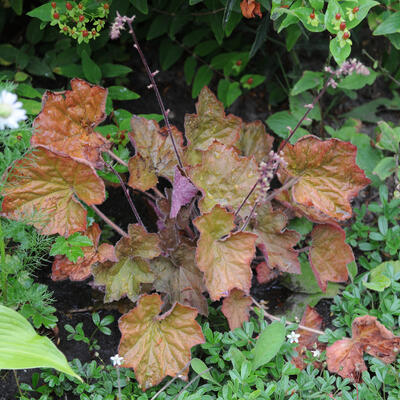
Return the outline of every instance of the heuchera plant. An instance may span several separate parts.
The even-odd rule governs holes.
[[[206,293],[214,301],[223,299],[222,309],[232,330],[247,320],[252,300],[250,293],[253,269],[273,278],[282,273],[300,273],[297,244],[301,236],[286,227],[294,216],[304,216],[316,224],[310,235],[309,260],[321,290],[325,291],[328,282],[347,282],[347,264],[355,260],[352,251],[345,241],[345,233],[339,224],[352,216],[350,201],[369,181],[356,163],[356,146],[336,139],[323,140],[311,135],[303,137],[293,144],[286,140],[279,145],[279,154],[273,151],[274,138],[268,134],[260,121],[247,123],[232,115],[226,115],[222,105],[207,87],[201,91],[194,114],[185,115],[184,133],[169,124],[164,106],[160,101],[166,124],[161,128],[157,122],[134,116],[129,137],[135,152],[127,164],[112,152],[112,143],[96,132],[96,126],[105,119],[106,89],[73,78],[70,90],[58,93],[46,92],[43,97],[42,110],[33,123],[32,151],[10,168],[2,206],[2,215],[12,219],[30,219],[42,234],[57,234],[67,237],[75,232],[81,232],[92,240],[93,246],[85,247],[83,256],[74,264],[64,256],[58,256],[53,265],[52,279],[82,280],[93,274],[95,285],[105,288],[105,303],[128,297],[137,306],[120,318],[119,325],[122,335],[118,354],[124,358],[123,366],[134,368],[137,380],[144,389],[157,384],[166,376],[187,375],[191,347],[204,342],[202,331],[195,319],[198,313],[207,315]],[[115,171],[136,218],[126,231],[117,226],[96,207],[105,201],[105,184],[96,171],[114,168],[103,160],[104,151],[129,169],[127,184]],[[354,338],[336,343],[337,347],[349,349],[341,358],[327,363],[335,372],[344,364],[349,377],[355,376],[346,362],[356,347],[361,355],[367,334],[361,327],[372,323],[355,322]],[[141,192],[157,214],[157,231],[150,233],[142,221],[130,196],[129,187]],[[87,207],[92,209],[122,236],[115,246],[99,244],[100,230],[97,224],[87,227]],[[376,323],[373,328],[386,335],[386,348],[390,343],[398,350],[399,338],[389,335]],[[168,179],[173,187],[163,194],[156,188],[160,177]],[[266,261],[256,266],[254,262],[257,248],[264,256]],[[282,186],[276,189],[269,188],[275,174]],[[127,19],[136,47],[144,59],[131,26],[132,20]],[[159,97],[152,73],[151,86]],[[394,350],[385,360],[393,360]]]

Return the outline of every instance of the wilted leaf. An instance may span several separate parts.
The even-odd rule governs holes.
[[[42,102],[42,110],[33,123],[34,133],[31,139],[32,146],[44,145],[51,150],[60,152],[76,158],[87,160],[94,166],[99,168],[102,164],[101,152],[110,147],[109,142],[98,133],[92,130],[106,118],[105,107],[107,90],[99,86],[92,86],[83,80],[76,78],[71,80],[71,90],[60,92],[45,91]]]
[[[172,198],[170,214],[170,218],[176,218],[181,207],[189,203],[196,194],[198,190],[186,177],[182,175],[178,167],[176,165],[175,170],[175,174],[173,187],[172,194]]]
[[[228,320],[230,330],[233,330],[242,326],[244,322],[249,320],[249,314],[252,303],[251,297],[245,295],[243,291],[236,289],[234,289],[230,292],[228,297],[224,298],[221,310],[222,312]]]
[[[308,207],[314,207],[321,212],[340,221],[350,218],[352,214],[350,200],[357,195],[359,191],[371,182],[356,164],[356,146],[349,143],[334,139],[323,141],[316,137],[310,135],[300,139],[292,146],[289,142],[283,150],[284,158],[287,163],[287,167],[279,166],[278,176],[282,183],[286,182],[289,178],[299,177],[299,181],[290,189],[293,201]]]
[[[194,223],[196,227],[200,232],[200,237],[197,244],[196,257],[197,264],[200,270],[204,272],[205,276],[205,283],[211,298],[214,302],[222,297],[228,296],[229,291],[235,288],[242,290],[248,295],[251,285],[251,281],[252,273],[250,265],[255,252],[255,245],[256,235],[251,233],[246,232],[230,233],[234,226],[234,214],[229,213],[221,207],[217,205],[211,212],[203,215],[195,219]]]
[[[346,282],[348,278],[347,264],[355,260],[351,247],[345,241],[345,232],[340,226],[326,225],[316,225],[311,233],[312,243],[309,254],[309,261],[321,289],[324,291],[326,290],[327,281],[336,282]]]
[[[352,324],[352,339],[347,338],[337,341],[332,345],[327,348],[327,365],[330,372],[338,373],[341,377],[350,379],[355,382],[361,382],[361,373],[367,369],[363,359],[363,353],[365,352],[379,359],[385,363],[392,363],[396,358],[397,354],[400,350],[400,337],[395,336],[390,331],[377,321],[376,317],[366,315],[364,316],[355,318]]]
[[[237,147],[240,149],[243,155],[249,157],[254,156],[256,161],[258,164],[262,161],[266,161],[270,152],[272,149],[274,138],[270,135],[266,133],[265,125],[260,121],[256,121],[251,123],[244,123],[240,135],[240,139]]]
[[[279,275],[280,274],[278,270],[276,269],[270,269],[267,264],[266,262],[262,262],[257,265],[256,269],[257,275],[257,280],[259,284],[264,284],[276,279]]]
[[[93,242],[93,246],[83,247],[84,256],[79,258],[76,263],[71,262],[66,256],[56,256],[52,266],[52,274],[51,279],[54,281],[63,280],[69,278],[70,280],[77,281],[83,280],[91,275],[91,266],[97,262],[102,263],[106,261],[118,261],[115,254],[115,250],[112,245],[104,243],[98,246],[101,232],[99,225],[95,222],[84,234]]]
[[[190,360],[191,355],[190,350],[195,345],[204,343],[204,338],[200,326],[195,320],[197,313],[194,309],[177,303],[172,309],[163,315],[159,315],[162,304],[161,297],[157,294],[141,296],[136,307],[119,319],[119,326],[122,336],[118,352],[124,359],[123,367],[129,367],[134,368],[136,377],[141,387],[145,390],[159,383],[168,375],[173,377],[179,373]],[[186,377],[187,370],[180,373]]]
[[[292,358],[292,362],[297,368],[302,369],[306,367],[306,365],[304,362],[305,354],[306,350],[325,350],[325,345],[317,341],[319,334],[300,328],[296,330],[296,334],[300,334],[298,345],[295,350],[298,354],[298,356]],[[300,323],[303,326],[317,330],[321,330],[323,320],[316,310],[309,306],[307,306]]]
[[[243,0],[240,4],[240,6],[242,13],[245,18],[255,18],[256,15],[262,18],[261,8],[260,7],[260,3],[254,0]]]
[[[95,285],[100,286],[105,286],[106,292],[104,299],[104,302],[109,302],[116,301],[126,296],[135,303],[141,293],[141,284],[152,283],[156,277],[151,270],[148,261],[138,257],[128,257],[126,256],[121,258],[118,262],[113,264],[108,262],[94,266],[92,271],[95,279]]]
[[[133,301],[136,301],[141,292],[141,285],[152,283],[155,278],[147,259],[151,259],[160,255],[161,251],[157,234],[153,233],[147,233],[141,225],[137,224],[130,224],[128,227],[129,238],[122,237],[117,243],[115,247],[116,255],[119,261],[114,264],[108,262],[95,266],[92,272],[95,279],[95,285],[106,286],[105,302],[109,302],[117,300],[126,295]]]
[[[209,212],[216,204],[229,207],[237,208],[249,192],[258,179],[258,170],[254,159],[239,156],[235,148],[226,146],[216,141],[211,145],[207,151],[202,152],[201,159],[201,164],[196,165],[187,169],[189,175],[192,181],[202,192],[204,196],[199,202],[199,206],[202,212]],[[254,193],[248,200],[247,210],[255,201],[256,196]]]
[[[267,261],[267,265],[271,269],[277,268],[280,272],[300,273],[300,266],[298,258],[298,252],[293,248],[302,237],[298,232],[286,229],[288,218],[284,213],[278,210],[273,210],[270,203],[267,203],[258,208],[255,229],[254,229],[258,236],[257,245],[263,253]]]
[[[230,115],[226,116],[224,110],[224,106],[206,86],[201,90],[196,107],[197,114],[186,114],[184,123],[185,127],[185,134],[188,141],[188,145],[186,153],[186,161],[191,165],[198,163],[198,150],[207,150],[210,145],[216,140],[228,146],[235,144],[238,140],[242,124],[242,120],[236,116]]]
[[[161,130],[157,122],[153,120],[149,120],[138,116],[133,116],[131,121],[132,131],[129,135],[135,143],[136,155],[131,158],[128,163],[130,175],[128,184],[133,188],[145,191],[155,186],[158,181],[158,176],[162,176],[173,182],[174,172],[177,161],[173,146],[170,138],[165,130]],[[182,152],[183,142],[182,133],[178,131],[175,127],[171,127],[178,152]]]
[[[40,146],[23,158],[15,163],[12,171],[9,176],[3,192],[4,198],[2,205],[2,210],[8,218],[25,221],[32,224],[44,234],[48,235],[57,233],[63,236],[68,236],[78,231],[84,231],[86,227],[86,211],[79,202],[78,199],[89,205],[100,204],[105,200],[105,189],[103,181],[98,177],[95,171],[87,162],[74,160],[68,156],[61,155]]]

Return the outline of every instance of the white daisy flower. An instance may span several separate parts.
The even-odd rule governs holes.
[[[121,366],[124,360],[124,358],[120,356],[117,354],[111,357],[110,358],[112,362],[114,367],[117,367]]]
[[[18,128],[18,123],[21,121],[26,119],[26,111],[22,107],[22,103],[17,101],[17,97],[16,95],[5,90],[0,92],[0,131],[8,127],[14,129]]]
[[[318,358],[321,354],[321,352],[317,349],[313,351],[311,351],[311,352],[313,356],[313,357]]]
[[[298,340],[300,336],[300,334],[298,334],[294,331],[292,331],[288,336],[287,334],[287,339],[288,339],[290,343],[298,343]]]

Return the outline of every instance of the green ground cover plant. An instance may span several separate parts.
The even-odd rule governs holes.
[[[398,173],[396,127],[379,121],[376,142],[365,133],[356,115],[364,115],[366,109],[351,111],[342,127],[327,125],[326,118],[344,97],[355,99],[359,90],[375,84],[377,79],[389,76],[396,85],[396,73],[387,63],[369,68],[350,56],[353,28],[366,22],[375,35],[386,35],[396,49],[397,37],[384,18],[393,23],[398,7],[390,2],[319,2],[284,4],[226,1],[218,12],[217,2],[204,2],[209,33],[215,36],[217,54],[227,35],[241,35],[240,19],[264,15],[267,10],[276,30],[292,32],[293,47],[305,28],[311,32],[330,31],[330,60],[319,70],[292,76],[286,104],[267,118],[266,124],[276,136],[270,135],[261,121],[248,122],[224,111],[242,93],[265,83],[265,75],[245,74],[247,65],[266,40],[267,16],[259,22],[255,42],[239,55],[211,54],[195,73],[198,57],[190,56],[183,70],[188,83],[193,79],[192,95],[198,98],[195,114],[186,114],[182,132],[171,123],[156,83],[157,71],[151,71],[135,33],[150,23],[149,40],[164,36],[159,54],[173,54],[168,41],[183,48],[150,12],[147,2],[134,2],[143,15],[126,17],[121,2],[50,2],[31,11],[32,30],[61,29],[48,43],[57,44],[45,62],[52,64],[46,71],[39,56],[37,68],[50,76],[63,70],[56,57],[72,62],[61,75],[74,77],[65,91],[37,90],[26,83],[13,87],[7,83],[6,92],[14,90],[24,100],[22,104],[34,122],[4,130],[2,205],[2,266],[1,301],[25,315],[35,327],[54,327],[56,320],[45,286],[33,282],[33,269],[47,252],[55,257],[52,267],[53,281],[93,279],[93,286],[104,290],[104,303],[131,300],[118,324],[122,336],[112,369],[100,359],[86,364],[74,360],[75,372],[86,378],[84,384],[50,371],[34,376],[32,384],[21,387],[21,399],[30,392],[44,400],[70,392],[82,398],[218,398],[281,399],[322,398],[349,399],[396,398],[398,391],[399,314],[398,285],[399,274],[397,222]],[[335,296],[350,278],[353,283],[333,301],[336,331],[322,330],[322,318],[308,306],[299,325],[271,315],[250,293],[253,273],[260,284],[276,279],[307,281],[314,299]],[[126,61],[127,49],[112,51],[105,28],[107,15],[116,17],[110,30],[111,39],[131,37],[159,103],[161,115],[137,115],[118,107],[119,101],[137,99],[141,96],[123,86],[130,68],[109,61]],[[108,184],[120,186],[133,217],[127,229],[118,226],[101,206],[106,198]],[[351,202],[370,183],[379,189],[379,202],[361,206],[351,227],[342,228],[353,216]],[[224,314],[231,332],[219,332],[208,326],[209,302],[221,302],[220,325]],[[23,50],[5,44],[1,58],[2,66],[16,65],[23,71]],[[86,336],[81,324],[65,326],[70,338],[87,344],[90,350],[100,350],[96,338]],[[200,2],[176,2],[165,11],[161,3],[153,7],[166,21],[181,4],[191,7]],[[100,241],[104,224],[115,231],[121,237],[115,245]],[[224,78],[217,82],[217,96],[206,86],[212,79],[211,67],[223,70]],[[93,313],[95,329],[107,334],[112,316],[101,319]],[[367,106],[376,112],[378,107],[399,108],[396,96]],[[6,78],[29,83],[28,73],[3,70]],[[187,385],[180,381],[162,389],[158,386],[165,377],[188,379],[194,379]],[[182,21],[176,14],[175,36],[194,18],[192,14]],[[147,204],[153,220],[137,211],[137,197]],[[329,135],[313,136],[317,124]],[[35,236],[43,246],[23,257],[32,250]],[[8,254],[19,242],[16,260]],[[332,100],[324,109],[321,100],[327,95]],[[367,212],[376,224],[362,222]],[[256,304],[258,319],[249,319]],[[1,118],[7,118],[8,109],[2,108]],[[108,59],[100,56],[107,50],[112,54]],[[388,191],[389,177],[396,188]],[[223,10],[223,20],[214,18]],[[242,47],[239,40],[231,51]],[[202,48],[214,48],[209,41]],[[113,79],[110,87],[104,79]]]

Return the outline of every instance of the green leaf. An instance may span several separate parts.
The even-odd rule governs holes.
[[[357,5],[359,7],[359,11],[357,13],[355,17],[352,21],[348,21],[347,26],[348,29],[353,29],[362,22],[364,18],[368,15],[370,9],[376,6],[380,3],[372,0],[358,0]],[[344,5],[348,5],[345,2]]]
[[[193,79],[195,72],[197,64],[197,60],[193,57],[187,57],[184,64],[184,73],[185,79],[187,84],[190,85]]]
[[[20,101],[22,102],[23,106],[23,107],[29,115],[37,115],[40,113],[42,106],[41,102],[40,102],[33,100],[21,98]]]
[[[93,244],[92,240],[88,237],[83,235],[79,232],[77,232],[68,237],[68,243],[72,246],[77,246],[82,247],[93,246]]]
[[[284,324],[280,322],[272,322],[267,328],[263,330],[258,339],[254,348],[251,352],[254,357],[252,361],[252,367],[253,371],[264,365],[274,358],[279,351],[281,347],[285,340],[286,329]]]
[[[267,35],[269,24],[269,19],[266,15],[262,20],[257,29],[256,37],[249,54],[249,58],[252,58],[258,51],[267,39]]]
[[[319,11],[320,9],[321,11],[324,6],[324,0],[310,0],[310,4],[312,8]]]
[[[92,83],[99,83],[101,79],[102,75],[101,69],[99,67],[90,57],[85,50],[83,50],[81,55],[82,59],[82,66],[84,74],[87,80]]]
[[[191,366],[194,371],[204,379],[210,381],[219,386],[221,386],[211,375],[209,371],[205,372],[208,368],[206,364],[201,360],[197,358],[193,358],[191,361]]]
[[[11,6],[15,13],[19,16],[22,14],[23,4],[23,0],[11,0],[10,3]]]
[[[233,82],[232,84],[229,80],[223,79],[222,78],[219,82],[218,87],[218,98],[223,102],[226,107],[229,107],[241,94],[242,93],[238,82]]]
[[[161,36],[168,32],[169,26],[171,19],[169,15],[165,15],[161,14],[152,19],[152,22],[147,33],[146,39],[151,40]]]
[[[338,37],[336,37],[330,41],[330,51],[334,58],[337,63],[337,64],[341,65],[347,58],[350,55],[351,51],[351,47],[349,43],[347,41],[346,44],[342,47],[341,48],[340,43]]]
[[[221,45],[223,40],[224,34],[221,18],[220,14],[213,14],[208,16],[208,21],[210,25],[212,31],[219,45]]]
[[[16,89],[16,94],[19,96],[30,98],[37,98],[41,99],[42,96],[40,92],[32,87],[31,85],[20,83]]]
[[[57,74],[64,76],[68,78],[73,78],[75,77],[84,78],[84,75],[82,66],[77,64],[67,64],[53,68],[53,72]]]
[[[239,0],[227,0],[223,16],[223,28],[225,29],[227,24],[229,21],[234,7],[238,1]]]
[[[292,130],[297,124],[298,120],[288,111],[282,111],[275,113],[268,117],[266,121],[267,124],[272,131],[285,140],[289,135],[289,126]],[[289,142],[295,143],[299,138],[308,134],[306,130],[302,128],[298,128],[296,132]]]
[[[400,11],[399,11],[397,12],[396,12],[391,15],[386,19],[377,27],[373,33],[374,36],[381,35],[385,35],[395,33],[399,33],[400,31]]]
[[[320,89],[322,88],[324,75],[322,72],[304,71],[302,76],[297,82],[294,86],[291,91],[291,95],[294,96],[299,94],[307,90],[315,88]]]
[[[384,157],[384,158],[380,160],[373,170],[373,174],[377,175],[382,181],[383,181],[394,173],[395,173],[396,169],[397,169],[396,162],[394,157]]]
[[[288,52],[290,52],[293,48],[297,41],[301,35],[302,32],[297,23],[296,25],[292,25],[287,28],[286,31],[286,47]]]
[[[378,125],[380,132],[380,137],[377,146],[382,149],[387,150],[396,154],[399,150],[400,136],[400,132],[399,128],[394,128],[390,127],[390,125],[383,121],[379,121]]]
[[[203,87],[209,85],[213,76],[213,71],[207,66],[209,65],[203,65],[198,69],[195,77],[194,80],[192,88],[192,97],[195,98],[198,96]]]
[[[178,61],[181,56],[183,52],[183,48],[180,46],[172,42],[169,38],[166,38],[161,42],[159,51],[160,63],[163,70],[167,70],[169,68]]]
[[[140,98],[140,95],[122,86],[111,86],[109,87],[108,88],[108,93],[109,97],[113,100],[134,100]]]
[[[44,22],[49,22],[52,20],[52,16],[51,12],[52,8],[51,5],[51,1],[47,3],[42,5],[27,13],[28,16],[32,17],[37,18]]]
[[[388,261],[382,263],[370,271],[369,278],[368,282],[363,281],[364,286],[372,290],[381,292],[385,289],[390,286],[392,282],[390,278],[384,274],[390,265],[393,269],[394,274],[400,274],[400,261]]]
[[[371,69],[368,70],[370,71],[369,75],[358,74],[356,73],[355,72],[347,76],[342,80],[338,83],[338,87],[342,89],[355,90],[361,89],[362,88],[366,85],[372,85],[375,81],[378,75],[376,72]]]
[[[144,14],[148,14],[148,5],[147,0],[130,0],[130,1],[134,6],[136,8],[142,13]]]
[[[338,13],[342,15],[344,18],[345,14],[338,2],[335,0],[329,0],[327,8],[325,14],[325,24],[326,28],[329,32],[333,34],[337,34],[338,30],[336,26],[336,21],[335,17]]]
[[[82,380],[70,367],[65,357],[47,337],[43,337],[38,335],[28,321],[17,312],[0,304],[0,369],[8,369],[47,368],[52,368],[70,375],[82,381]]]
[[[132,69],[124,65],[119,64],[105,63],[101,65],[100,66],[100,67],[103,78],[108,78],[119,77],[123,75],[125,75],[131,72],[133,70]]]

